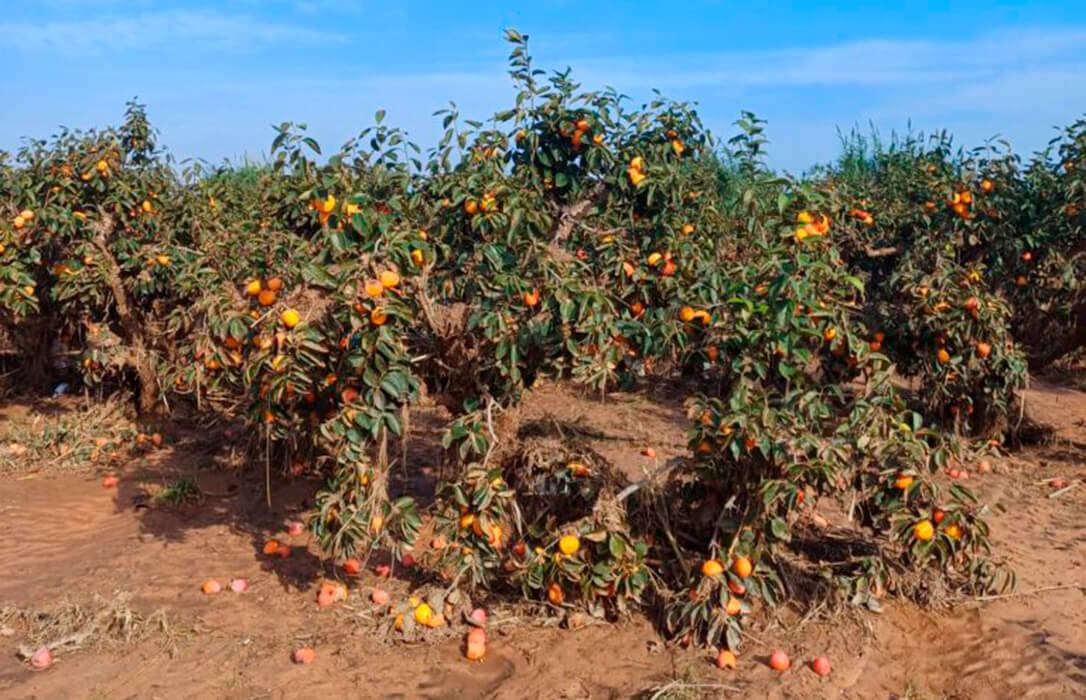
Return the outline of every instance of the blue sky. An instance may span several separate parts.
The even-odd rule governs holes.
[[[0,29],[6,76],[0,87],[0,149],[13,150],[24,136],[47,137],[57,126],[88,127],[119,122],[126,100],[134,96],[145,102],[166,146],[177,156],[216,159],[268,153],[274,122],[303,121],[328,151],[367,126],[379,107],[424,147],[435,142],[439,124],[430,114],[453,99],[466,115],[485,117],[511,102],[502,29],[512,26],[529,35],[538,66],[550,69],[570,67],[587,88],[613,86],[640,100],[656,87],[672,98],[697,101],[704,121],[718,138],[731,136],[738,111],[746,108],[769,120],[771,163],[797,171],[837,153],[836,129],[875,122],[885,134],[911,123],[924,131],[947,128],[968,146],[1000,134],[1022,152],[1042,146],[1060,126],[1086,114],[1086,2],[1080,0],[1017,2],[949,2],[932,11],[926,2],[848,3],[665,2],[604,2],[541,0],[530,3],[313,0],[221,0],[217,2],[153,0],[0,0]]]

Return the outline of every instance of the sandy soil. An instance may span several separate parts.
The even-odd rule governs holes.
[[[972,485],[990,506],[994,555],[1008,561],[1020,577],[1017,595],[962,602],[948,612],[925,611],[907,603],[890,603],[882,613],[800,621],[786,611],[754,632],[735,672],[716,671],[705,651],[667,648],[645,619],[568,631],[495,615],[487,659],[480,663],[464,662],[455,639],[432,645],[391,644],[375,635],[366,594],[378,580],[369,572],[351,584],[359,593],[344,604],[320,611],[314,603],[315,589],[326,572],[304,536],[286,538],[297,547],[290,559],[270,561],[259,552],[265,537],[281,534],[284,521],[305,509],[317,482],[276,483],[270,512],[258,477],[208,468],[206,455],[216,447],[198,433],[172,435],[167,447],[129,462],[116,489],[104,489],[95,475],[34,473],[0,479],[0,516],[6,526],[0,541],[0,605],[45,607],[65,598],[83,601],[130,591],[134,609],[145,614],[164,608],[172,631],[120,649],[61,653],[52,669],[36,673],[13,655],[16,638],[0,636],[0,698],[308,698],[312,697],[493,698],[582,698],[653,697],[653,689],[678,681],[665,697],[876,698],[1086,698],[1086,483],[1086,394],[1040,382],[1028,394],[1032,413],[1058,428],[1053,444],[1027,449],[997,463],[994,473],[974,477]],[[681,404],[669,397],[611,396],[606,411],[583,409],[589,402],[543,386],[522,409],[521,420],[579,421],[595,434],[593,447],[634,480],[645,474],[639,447],[653,443],[664,461],[683,451]],[[145,486],[190,474],[207,495],[200,504],[177,507],[147,506]],[[413,422],[412,466],[438,459],[426,416]],[[252,588],[245,594],[202,595],[199,585],[209,576],[225,583],[235,576],[247,577]],[[791,672],[772,672],[764,661],[772,648],[786,649],[794,660]],[[835,665],[831,677],[820,679],[804,664],[815,654],[827,655]],[[305,643],[318,650],[315,664],[291,665],[290,652]],[[1053,489],[1041,481],[1058,475],[1081,485],[1051,499]],[[407,578],[382,583],[398,597],[413,586]],[[434,478],[429,470],[411,476],[423,483]],[[0,414],[7,420],[23,409],[7,407]]]

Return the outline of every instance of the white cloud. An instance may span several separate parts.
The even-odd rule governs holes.
[[[288,41],[292,43],[340,42],[347,41],[344,35],[324,32],[302,26],[258,20],[239,15],[226,14],[216,10],[171,10],[167,11],[41,22],[0,22],[0,36],[8,36],[16,49],[39,50],[79,55],[172,46],[176,48],[204,47],[237,49],[254,45]]]

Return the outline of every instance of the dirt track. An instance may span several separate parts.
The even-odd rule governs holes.
[[[788,626],[789,616],[756,632],[734,672],[716,671],[704,651],[665,649],[647,621],[569,631],[518,624],[498,625],[483,663],[464,662],[454,639],[434,646],[394,646],[374,637],[364,598],[375,577],[364,575],[347,604],[319,611],[312,601],[321,563],[300,536],[292,540],[299,547],[288,561],[268,562],[258,554],[260,545],[291,514],[303,510],[315,484],[304,481],[275,489],[273,512],[265,510],[261,488],[251,478],[194,468],[195,456],[184,446],[162,450],[124,475],[119,489],[106,490],[90,474],[0,480],[0,514],[8,527],[0,543],[0,605],[40,606],[68,597],[79,600],[131,591],[133,608],[146,613],[163,607],[173,627],[169,645],[162,634],[123,650],[61,654],[52,670],[34,673],[13,656],[14,641],[0,636],[0,698],[220,698],[396,697],[625,698],[680,678],[711,698],[734,689],[749,697],[812,698],[1063,698],[1086,696],[1086,483],[1054,498],[1045,478],[1086,479],[1086,394],[1040,383],[1028,394],[1032,412],[1059,428],[1054,445],[1024,451],[996,463],[995,473],[974,476],[970,483],[993,508],[991,518],[994,556],[1006,559],[1019,575],[1019,593],[1007,598],[961,603],[953,612],[936,614],[902,603],[889,604],[883,614]],[[637,442],[649,439],[681,450],[681,421],[674,406],[653,412],[616,398],[617,406],[586,419],[594,428],[623,437],[606,445],[613,462],[636,470]],[[208,497],[200,506],[177,509],[138,508],[140,480],[159,473],[194,474]],[[234,576],[247,576],[253,588],[245,595],[202,596],[198,587],[209,576],[225,582]],[[772,646],[789,651],[794,669],[779,676],[763,663]],[[536,404],[537,409],[570,419],[577,406],[555,395]],[[802,664],[816,653],[831,658],[834,674],[821,680]],[[319,657],[312,666],[293,666],[289,652],[304,642],[316,648]],[[408,590],[406,580],[386,584],[397,595]]]

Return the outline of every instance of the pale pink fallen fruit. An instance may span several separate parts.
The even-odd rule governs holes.
[[[311,664],[315,659],[316,653],[312,648],[304,647],[296,650],[293,654],[293,661],[297,664]]]
[[[230,583],[230,587],[232,591],[239,594],[244,593],[248,590],[249,584],[245,578],[233,578]]]
[[[297,536],[301,534],[304,530],[304,524],[299,521],[289,521],[287,524],[287,531],[288,535],[293,536]]]
[[[390,597],[388,592],[384,590],[375,588],[371,593],[371,601],[377,605],[386,605],[389,601]]]
[[[53,664],[54,658],[50,649],[46,647],[43,647],[34,652],[30,659],[31,666],[37,669],[44,669],[48,668]]]
[[[112,475],[108,475],[102,478],[101,485],[105,488],[111,488],[117,485],[119,480],[116,476]]]
[[[487,619],[487,614],[485,610],[481,608],[476,608],[471,613],[468,620],[473,624],[479,626],[485,626]]]
[[[374,567],[374,571],[377,576],[382,578],[386,578],[390,576],[391,571],[391,567],[386,564],[379,564]]]

